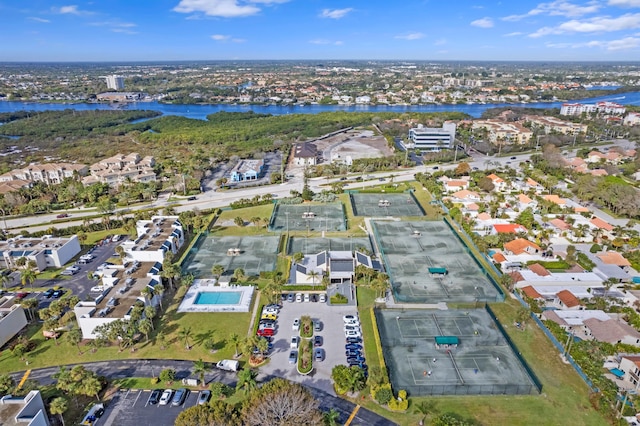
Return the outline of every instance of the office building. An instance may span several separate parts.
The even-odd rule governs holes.
[[[409,138],[414,149],[418,149],[426,151],[439,151],[442,149],[449,149],[453,148],[455,142],[456,124],[451,122],[444,123],[442,128],[435,128],[425,127],[422,125],[418,125],[418,127],[409,130]]]

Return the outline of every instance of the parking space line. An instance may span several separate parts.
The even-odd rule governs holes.
[[[18,389],[21,389],[23,385],[29,376],[31,372],[31,369],[28,369],[24,374],[21,380],[18,385]]]
[[[355,407],[348,419],[345,423],[344,426],[349,426],[355,417],[360,408],[360,406],[359,404],[355,406]]]
[[[138,393],[132,405],[132,407],[135,407],[135,405],[137,402],[139,398],[142,393],[142,391],[138,391]]]

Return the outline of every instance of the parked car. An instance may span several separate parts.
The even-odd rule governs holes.
[[[173,397],[171,405],[174,406],[179,406],[183,404],[186,398],[187,394],[187,389],[185,388],[179,388],[175,393]]]
[[[291,303],[292,301],[293,303],[295,299],[294,299],[295,297],[293,293],[289,293],[287,296],[287,301]]]
[[[195,196],[190,196],[186,199],[189,201],[192,201],[197,200],[197,197]]]
[[[159,405],[168,405],[173,395],[173,390],[171,389],[166,389],[162,394],[162,395],[159,401]]]
[[[56,216],[56,218],[66,218],[70,216],[69,214],[65,213],[61,213]]]
[[[268,328],[264,329],[259,329],[256,334],[259,336],[264,337],[269,337],[274,335],[275,334],[275,330],[271,328]]]
[[[347,358],[347,363],[349,366],[356,365],[360,365],[365,363],[365,360],[363,356],[361,355],[359,356],[352,356]]]
[[[261,315],[261,320],[275,320],[277,319],[277,315],[273,313],[263,313],[262,317]]]
[[[360,328],[357,326],[346,325],[345,324],[344,329],[345,332],[350,331],[360,331]]]
[[[299,318],[295,318],[292,325],[292,330],[294,331],[298,331],[300,327],[300,322]]]
[[[55,290],[52,295],[53,298],[56,299],[57,299],[63,296],[64,294],[64,290],[60,289],[59,290]]]
[[[15,295],[15,297],[18,299],[22,299],[26,298],[29,294],[28,292],[20,292]]]
[[[353,357],[357,357],[362,356],[362,355],[361,351],[350,350],[346,350],[348,351],[345,351],[345,356],[348,358]]]
[[[298,336],[294,336],[291,338],[290,347],[296,349],[297,349],[300,341],[300,339]]]
[[[323,361],[324,359],[325,352],[324,349],[320,348],[316,348],[314,351],[314,360],[317,361]]]
[[[265,309],[274,310],[277,312],[275,313],[279,312],[279,310],[281,307],[281,305],[275,304],[270,304],[265,306]]]
[[[326,303],[326,295],[325,293],[321,293],[319,297],[319,302],[322,303]]]
[[[359,337],[347,337],[346,339],[346,343],[361,343],[362,341],[363,340]]]
[[[355,320],[351,320],[344,322],[345,326],[350,326],[359,327],[360,325],[359,321],[357,319]]]
[[[346,330],[345,332],[345,336],[346,338],[355,337],[360,338],[362,337],[360,331],[354,330]]]
[[[291,351],[289,355],[288,360],[290,364],[295,364],[297,360],[297,351],[293,350],[295,351]]]
[[[260,324],[260,328],[264,329],[265,328],[270,328],[275,329],[276,327],[276,323],[274,320],[266,319],[261,319],[259,323]]]
[[[163,391],[160,389],[156,389],[154,390],[153,390],[149,398],[148,403],[151,405],[155,405],[159,403]]]
[[[345,349],[348,350],[362,350],[362,345],[354,343],[350,343],[345,345]]]
[[[211,391],[207,390],[203,391],[201,391],[199,396],[198,399],[198,405],[202,405],[207,403],[211,397]]]
[[[299,303],[303,301],[302,297],[302,293],[298,293],[295,295],[296,301],[297,302]]]
[[[308,303],[309,301],[310,303],[310,295],[309,293],[305,293],[304,296],[304,302]]]
[[[43,296],[47,298],[51,298],[53,294],[56,291],[52,288],[50,288],[43,292]]]
[[[343,321],[346,323],[353,320],[358,321],[358,317],[355,315],[347,315],[343,316]]]
[[[322,346],[323,342],[323,340],[322,336],[317,335],[315,336],[314,337],[314,346],[317,347]]]
[[[322,322],[318,320],[314,320],[316,321],[313,321],[314,328],[314,332],[320,332],[322,329]]]

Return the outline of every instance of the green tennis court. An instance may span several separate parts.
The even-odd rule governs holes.
[[[391,216],[396,217],[425,216],[425,213],[415,197],[410,193],[392,193],[388,194],[384,193],[352,193],[350,197],[354,216],[379,217],[384,217]]]
[[[296,231],[300,231],[319,232],[324,231],[329,232],[342,231],[346,231],[346,219],[342,203],[336,203],[314,204],[276,204],[269,223],[269,230],[277,232]]]

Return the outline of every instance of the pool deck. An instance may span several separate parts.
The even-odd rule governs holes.
[[[217,286],[215,279],[196,279],[185,295],[177,311],[180,313],[203,313],[226,312],[249,312],[251,302],[255,287],[251,286],[240,286],[232,285],[225,287]],[[218,292],[216,293],[228,292],[241,293],[239,304],[195,304],[198,294],[204,292]]]

